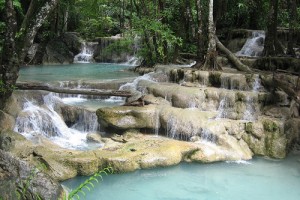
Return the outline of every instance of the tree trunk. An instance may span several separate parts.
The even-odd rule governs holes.
[[[4,108],[6,102],[13,92],[14,86],[18,77],[19,68],[18,57],[16,52],[15,41],[14,43],[17,26],[16,17],[14,9],[12,0],[5,0],[5,22],[6,27],[5,38],[3,46],[1,61],[0,72],[0,110]]]
[[[289,19],[289,26],[288,43],[287,50],[286,54],[295,57],[296,55],[294,50],[295,36],[295,31],[297,24],[297,9],[296,0],[288,0]]]
[[[216,44],[219,50],[224,53],[229,60],[234,66],[234,67],[240,71],[249,72],[251,72],[251,69],[247,66],[242,63],[235,55],[222,44],[216,36]]]
[[[197,34],[197,56],[199,60],[198,62],[203,62],[204,60],[204,54],[205,56],[204,49],[203,33],[203,29],[202,18],[203,18],[202,11],[201,0],[196,0],[197,16],[198,29]]]
[[[263,6],[262,0],[256,0],[252,1],[249,1],[251,5],[252,4],[253,4],[252,8],[249,12],[249,17],[250,17],[249,21],[249,25],[250,29],[254,30],[258,30],[259,28],[259,22],[261,19],[261,14],[263,9],[261,8],[263,8],[262,4]]]
[[[273,56],[284,53],[283,52],[283,49],[282,49],[277,37],[277,21],[278,11],[278,0],[270,0],[269,15],[268,17],[267,28],[265,43],[264,48],[264,56],[269,57],[269,56]]]
[[[220,66],[217,64],[217,60],[216,41],[216,31],[214,23],[213,10],[214,1],[212,0],[210,0],[209,3],[209,10],[208,29],[208,38],[209,40],[207,54],[205,60],[205,62],[202,68],[202,69],[207,70],[222,70]]]
[[[46,0],[45,4],[40,8],[37,14],[38,15],[33,16],[33,19],[27,19],[30,20],[29,24],[26,28],[28,29],[26,30],[20,30],[23,34],[21,38],[20,43],[17,45],[20,45],[20,52],[18,52],[19,56],[19,62],[23,62],[30,47],[32,45],[37,32],[49,15],[51,11],[53,11],[57,4],[59,0]]]
[[[89,89],[73,89],[57,87],[53,87],[51,86],[38,83],[34,83],[18,82],[16,85],[17,89],[24,90],[43,90],[51,92],[67,94],[77,94],[86,95],[105,96],[112,96],[129,97],[133,95],[131,93],[127,91],[115,90],[109,90]]]

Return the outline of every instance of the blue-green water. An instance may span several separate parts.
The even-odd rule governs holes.
[[[103,80],[118,79],[132,77],[137,76],[133,72],[125,71],[130,67],[125,65],[112,64],[100,63],[92,63],[88,64],[80,64],[62,65],[52,66],[54,65],[34,66],[22,67],[20,70],[20,74],[19,81],[30,81],[51,82],[55,81],[88,80]]]
[[[283,160],[268,160],[261,158],[256,158],[243,164],[235,163],[226,163],[226,162],[210,164],[189,164],[185,163],[174,167],[145,170],[140,170],[132,173],[104,176],[104,180],[89,192],[85,191],[88,195],[82,199],[95,200],[300,200],[300,154],[294,154]],[[74,179],[66,181],[62,184],[70,188],[74,188],[87,178],[79,177]]]

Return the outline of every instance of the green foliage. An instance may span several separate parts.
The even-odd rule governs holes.
[[[3,80],[0,80],[0,94],[5,94],[12,91],[16,89],[16,86],[12,85],[8,85],[3,82]]]
[[[109,55],[113,53],[119,55],[123,54],[121,53],[134,54],[134,40],[132,38],[128,37],[125,38],[120,40],[117,40],[109,45],[110,46],[106,47],[102,53],[106,56],[107,55]]]
[[[39,194],[34,194],[31,192],[29,190],[31,183],[31,182],[35,177],[37,175],[38,171],[46,168],[47,167],[43,164],[41,164],[37,166],[38,167],[31,170],[29,176],[24,180],[22,180],[18,183],[16,183],[16,189],[17,187],[16,194],[19,200],[33,199],[34,200],[41,200],[41,198]]]
[[[73,199],[74,198],[80,199],[80,195],[86,196],[86,192],[92,191],[90,190],[93,188],[94,188],[96,183],[99,183],[99,180],[100,178],[102,182],[103,180],[103,176],[101,175],[106,175],[111,174],[113,173],[113,169],[110,167],[106,167],[108,168],[105,168],[96,173],[88,179],[81,184],[75,189],[71,191],[67,197],[64,197],[64,200],[68,199],[69,200]]]

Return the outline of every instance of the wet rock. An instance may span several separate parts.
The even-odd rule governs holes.
[[[7,188],[2,188],[0,185],[1,195],[3,197],[7,197],[7,199],[17,199],[16,192],[18,186],[25,187],[26,182],[30,180],[30,184],[25,195],[29,200],[33,197],[39,196],[43,199],[55,200],[61,198],[63,193],[63,190],[60,184],[52,179],[47,175],[41,172],[37,169],[9,153],[0,150],[0,168],[4,176],[1,177],[0,183],[3,183],[5,181]]]
[[[101,135],[97,133],[88,133],[86,139],[87,137],[87,141],[90,142],[103,143]]]
[[[14,117],[6,113],[1,110],[0,111],[0,126],[2,130],[9,130],[13,129],[14,125],[15,125],[15,121]]]

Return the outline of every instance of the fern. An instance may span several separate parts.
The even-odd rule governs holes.
[[[108,175],[113,173],[113,169],[110,167],[108,167],[96,173],[92,176],[86,180],[75,189],[71,191],[67,197],[68,198],[63,198],[66,199],[70,200],[73,199],[75,197],[78,199],[80,199],[79,193],[80,193],[84,196],[86,196],[86,194],[84,191],[84,190],[91,191],[91,188],[94,188],[95,186],[94,184],[99,182],[98,178],[100,178],[102,182],[103,180],[102,174]]]

